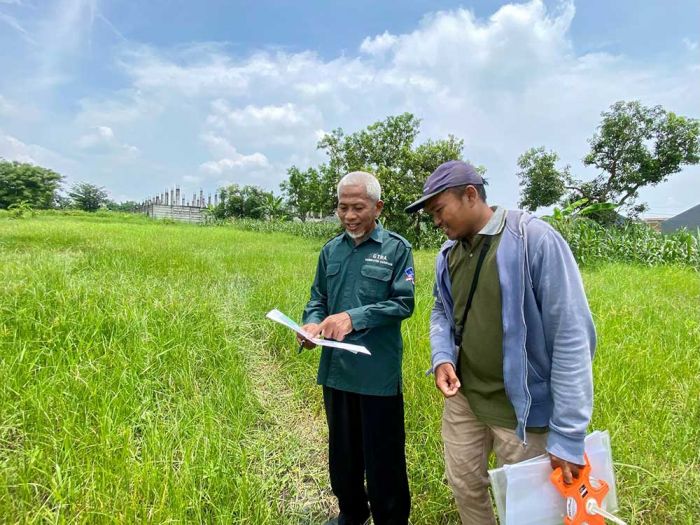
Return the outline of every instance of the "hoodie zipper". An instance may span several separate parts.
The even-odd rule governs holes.
[[[520,310],[523,329],[523,337],[521,349],[522,360],[524,365],[523,370],[524,388],[526,396],[526,403],[524,416],[522,424],[523,426],[523,447],[527,446],[527,436],[526,425],[531,405],[532,398],[528,388],[528,372],[526,347],[527,331],[527,326],[524,315],[525,285],[525,275],[526,267],[529,263],[529,259],[527,251],[527,242],[522,213],[519,218],[519,227],[523,248],[524,263],[521,267],[522,303]]]

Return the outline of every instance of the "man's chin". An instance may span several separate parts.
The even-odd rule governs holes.
[[[359,239],[365,236],[366,232],[360,230],[352,231],[348,229],[345,229],[346,233],[353,239]]]

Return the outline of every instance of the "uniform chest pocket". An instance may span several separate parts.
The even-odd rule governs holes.
[[[341,264],[339,263],[328,263],[326,270],[326,280],[328,295],[333,296],[337,290],[338,285],[339,281]]]
[[[358,291],[361,299],[373,302],[384,300],[388,298],[388,296],[392,274],[392,269],[386,267],[371,265],[366,265],[361,268],[361,278]]]

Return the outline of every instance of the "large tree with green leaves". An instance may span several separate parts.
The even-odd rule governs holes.
[[[49,169],[27,163],[13,162],[0,159],[0,209],[8,208],[11,204],[18,204],[23,201],[33,208],[48,208],[52,207],[63,177],[57,173]]]
[[[68,194],[72,201],[74,206],[84,211],[93,212],[97,211],[100,207],[107,204],[109,200],[107,191],[103,188],[86,182],[81,182],[72,186],[71,190]]]
[[[327,165],[323,165],[318,169],[311,167],[303,171],[295,166],[290,167],[287,171],[288,179],[282,182],[280,187],[289,208],[294,216],[304,221],[311,215],[327,216],[334,210],[333,183],[334,178]]]
[[[547,206],[563,198],[564,204],[585,199],[588,204],[610,202],[633,215],[645,210],[647,205],[637,203],[638,192],[643,187],[657,185],[686,166],[700,163],[700,121],[664,110],[661,106],[647,107],[637,101],[627,102],[621,101],[612,105],[609,110],[602,113],[602,121],[589,142],[591,149],[583,161],[584,165],[596,167],[600,172],[593,180],[583,180],[570,177],[568,169],[560,170],[555,169],[556,153],[544,153],[544,147],[526,152],[519,160],[522,191],[521,202],[532,211],[540,206]]]
[[[519,171],[517,175],[520,180],[521,192],[520,207],[533,212],[540,206],[549,206],[559,202],[566,191],[566,185],[571,179],[568,166],[558,169],[555,165],[559,159],[557,154],[553,151],[547,152],[544,147],[530,149],[518,158]]]
[[[316,170],[301,172],[295,168],[289,169],[290,179],[283,184],[285,189],[292,186],[292,175],[308,184],[306,196],[300,191],[296,193],[299,201],[289,202],[297,209],[311,202],[318,208],[329,212],[335,208],[335,188],[341,177],[348,172],[362,170],[374,173],[382,185],[382,199],[385,203],[383,219],[386,226],[404,235],[414,242],[419,240],[422,228],[429,227],[429,219],[423,214],[407,215],[403,209],[421,194],[425,180],[440,164],[449,160],[462,159],[463,141],[452,136],[445,139],[432,140],[416,145],[421,120],[407,112],[372,124],[362,130],[346,135],[342,129],[337,129],[325,135],[318,143],[318,147],[327,153],[329,160]],[[314,202],[315,196],[320,196],[322,203]]]
[[[219,189],[220,201],[218,205],[214,208],[212,212],[215,217],[220,219],[229,217],[242,218],[263,219],[268,217],[272,213],[278,215],[282,213],[280,203],[276,202],[273,194],[258,187],[249,185],[241,186],[237,184],[233,184]]]

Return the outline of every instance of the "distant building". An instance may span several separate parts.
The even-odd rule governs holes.
[[[695,206],[663,222],[661,226],[661,231],[664,233],[671,233],[680,229],[685,228],[693,233],[698,228],[700,228],[700,204]]]
[[[144,201],[139,208],[140,211],[150,217],[158,219],[169,219],[177,221],[196,223],[201,223],[205,221],[205,210],[212,206],[212,196],[210,193],[206,199],[203,191],[201,188],[198,196],[196,192],[192,194],[191,200],[189,200],[182,194],[179,186],[168,189],[166,191]],[[213,206],[218,206],[218,194],[214,194]]]
[[[641,217],[641,220],[647,225],[653,229],[657,231],[662,231],[662,225],[669,217],[653,216]]]

